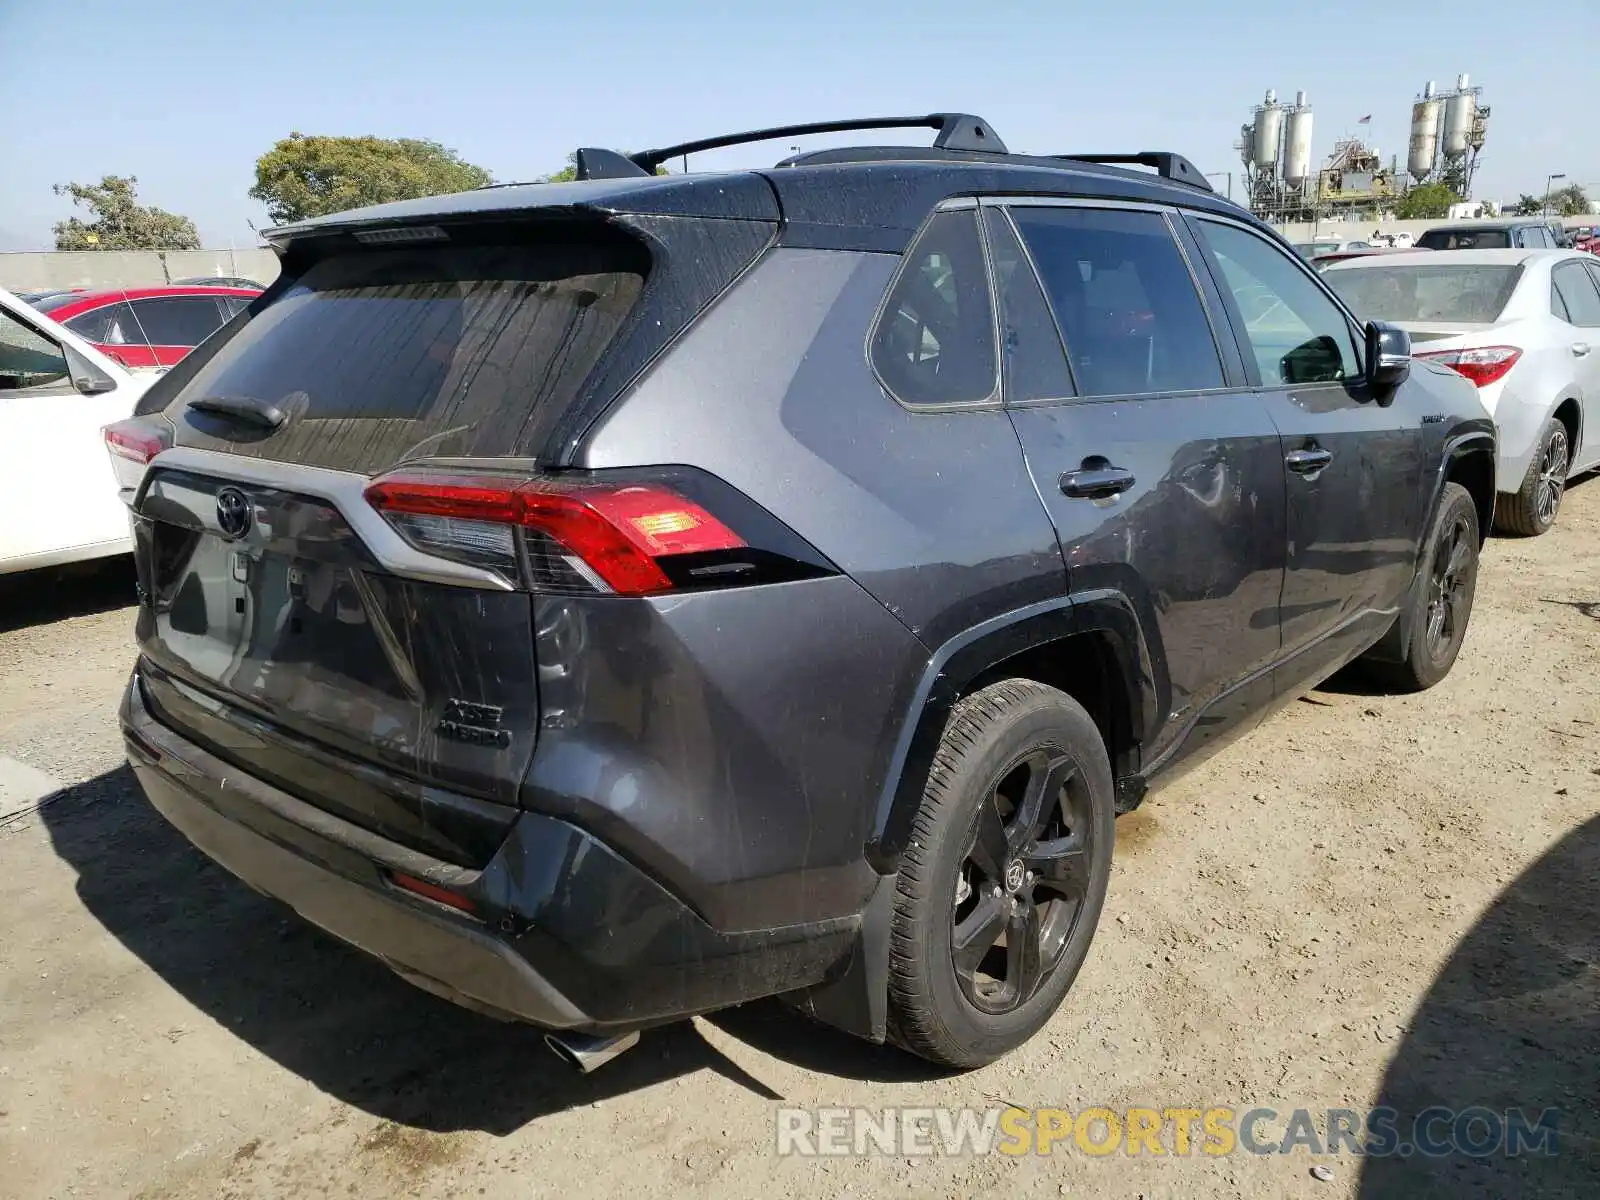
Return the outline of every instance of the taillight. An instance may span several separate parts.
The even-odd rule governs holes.
[[[1522,354],[1521,348],[1508,346],[1490,346],[1478,348],[1427,352],[1417,352],[1414,357],[1427,359],[1451,368],[1481,388],[1500,380],[1510,371]]]
[[[170,428],[161,417],[133,417],[105,426],[103,430],[104,441],[111,458],[111,466],[121,497],[130,504],[150,462],[170,445]]]
[[[716,495],[690,496],[684,482],[690,473],[656,473],[640,478],[519,478],[425,470],[403,470],[376,479],[365,491],[366,501],[419,550],[492,568],[537,590],[642,596],[690,588],[773,581],[823,573],[832,568],[809,545],[726,485],[700,478],[698,490]]]
[[[103,435],[108,451],[114,456],[144,466],[166,447],[164,438],[146,422],[138,418],[132,418],[104,426]]]

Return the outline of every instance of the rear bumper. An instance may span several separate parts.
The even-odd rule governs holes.
[[[202,851],[256,890],[287,903],[308,921],[377,958],[410,982],[476,1011],[551,1028],[613,1033],[817,984],[845,969],[855,942],[859,918],[733,934],[716,930],[645,874],[587,833],[567,823],[527,811],[518,816],[504,845],[482,870],[465,869],[430,858],[338,818],[233,767],[158,722],[146,707],[136,673],[124,697],[121,718],[129,760],[151,804]],[[475,909],[471,916],[396,888],[390,873],[403,872],[465,897]]]

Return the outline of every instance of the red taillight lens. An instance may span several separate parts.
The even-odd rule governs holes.
[[[1490,346],[1479,348],[1415,353],[1414,357],[1428,359],[1451,368],[1481,388],[1502,379],[1518,361],[1522,353],[1520,348],[1508,346]]]
[[[429,472],[400,472],[375,480],[365,491],[365,500],[428,549],[442,550],[452,541],[485,553],[505,526],[517,526],[544,536],[563,548],[573,569],[621,595],[643,595],[670,590],[674,586],[659,560],[677,555],[738,549],[747,545],[742,537],[699,504],[658,483],[610,484],[452,475]],[[495,549],[506,558],[509,546]]]
[[[389,877],[396,886],[417,895],[466,913],[475,914],[476,906],[469,898],[427,881],[401,872],[391,872]]]
[[[108,451],[113,455],[140,465],[146,465],[166,447],[163,438],[140,419],[134,418],[107,425],[102,431]]]

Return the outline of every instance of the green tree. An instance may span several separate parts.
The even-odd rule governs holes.
[[[68,183],[53,185],[54,194],[71,196],[73,204],[85,206],[94,217],[89,222],[73,216],[54,225],[55,246],[59,250],[180,250],[201,248],[198,233],[192,220],[151,206],[141,206],[136,199],[137,178],[107,175],[97,184]]]
[[[1542,213],[1544,202],[1542,198],[1524,193],[1520,195],[1519,200],[1509,209],[1510,215],[1523,216],[1534,216]]]
[[[1397,205],[1396,214],[1401,219],[1436,219],[1446,217],[1451,205],[1460,202],[1461,198],[1459,194],[1443,183],[1436,182],[1417,185],[1406,192]]]
[[[1552,214],[1563,216],[1576,216],[1589,214],[1591,210],[1590,200],[1580,185],[1570,184],[1550,193],[1548,211]]]
[[[454,151],[428,140],[306,135],[296,132],[281,140],[256,161],[256,182],[248,195],[265,203],[272,221],[284,223],[386,202],[465,191],[491,184],[490,172],[462,160]]]

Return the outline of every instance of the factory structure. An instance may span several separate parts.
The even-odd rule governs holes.
[[[1358,136],[1340,137],[1320,167],[1313,167],[1313,110],[1304,91],[1297,92],[1293,103],[1282,103],[1270,88],[1240,130],[1238,148],[1244,168],[1245,201],[1255,214],[1276,223],[1311,221],[1336,215],[1375,216],[1391,209],[1411,186],[1436,182],[1446,184],[1464,200],[1469,199],[1491,109],[1481,103],[1481,92],[1463,73],[1452,90],[1440,93],[1430,80],[1412,106],[1408,150],[1403,171],[1397,155],[1385,163],[1379,148]]]

